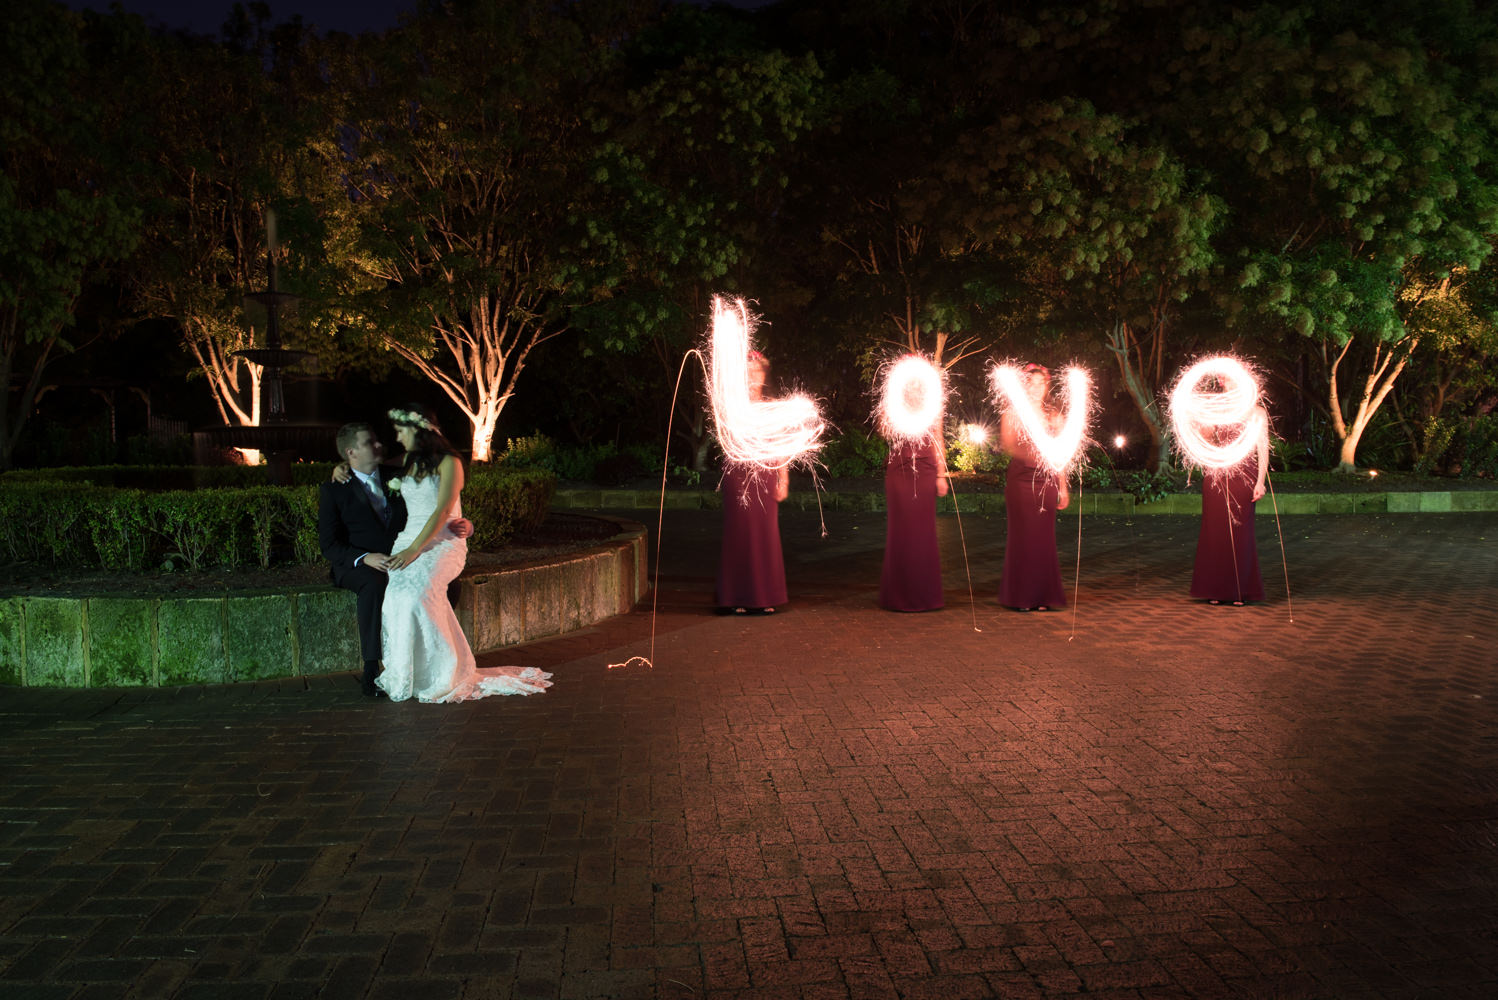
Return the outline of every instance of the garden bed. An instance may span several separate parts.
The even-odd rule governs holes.
[[[94,569],[70,569],[27,563],[0,566],[0,575],[6,582],[0,589],[0,594],[44,596],[206,596],[231,592],[286,591],[329,584],[328,564],[322,562],[304,565],[283,565],[226,570],[125,573]],[[517,534],[507,545],[493,551],[470,551],[465,575],[494,572],[505,567],[530,561],[557,558],[595,546],[619,532],[615,522],[577,514],[552,512],[534,529]]]

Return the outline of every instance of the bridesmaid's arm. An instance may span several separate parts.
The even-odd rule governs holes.
[[[788,498],[789,492],[789,486],[788,469],[783,467],[778,472],[776,491],[776,498],[777,502],[782,502]]]
[[[1268,435],[1267,414],[1261,406],[1257,411],[1265,417],[1264,429],[1259,438],[1257,445],[1258,468],[1257,477],[1252,499],[1256,501],[1265,495],[1269,462],[1269,446]]]
[[[450,520],[449,514],[460,494],[463,483],[463,468],[453,456],[449,455],[443,458],[439,466],[439,492],[436,506],[420,533],[410,546],[392,556],[390,562],[391,568],[401,568],[413,562],[420,554],[422,549],[439,528]]]
[[[937,474],[936,491],[938,497],[946,496],[949,491],[949,483],[948,479],[949,473],[945,460],[945,451],[942,437],[938,434],[933,437],[931,448],[936,462]]]

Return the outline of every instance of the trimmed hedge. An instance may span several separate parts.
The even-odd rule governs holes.
[[[40,470],[70,474],[53,480],[31,470],[0,476],[0,560],[70,567],[136,571],[160,568],[206,569],[316,563],[322,559],[317,538],[317,486],[147,490],[95,484],[97,479],[139,481],[142,471],[118,467],[95,470]],[[473,548],[497,548],[518,532],[535,527],[544,517],[555,490],[555,475],[539,470],[504,470],[480,466],[470,471],[463,495],[464,513],[475,525]],[[175,469],[155,481],[176,478],[185,470]],[[332,464],[326,464],[319,482],[325,481]]]
[[[231,488],[253,488],[267,485],[267,470],[265,466],[226,465],[211,466],[103,465],[99,466],[43,468],[12,470],[0,476],[0,482],[9,483],[35,482],[66,482],[127,489],[162,490],[193,490]],[[335,463],[328,462],[300,462],[289,466],[294,486],[315,486],[329,479]]]

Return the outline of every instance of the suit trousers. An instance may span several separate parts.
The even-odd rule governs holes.
[[[388,574],[367,567],[361,564],[353,568],[342,576],[336,585],[355,592],[362,657],[365,661],[382,659],[382,608],[385,591],[388,581]]]

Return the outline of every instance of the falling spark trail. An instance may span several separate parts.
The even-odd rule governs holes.
[[[957,499],[957,493],[948,476],[949,491],[953,499],[954,510],[959,531],[959,537],[962,550],[970,601],[970,608],[973,620],[973,628],[975,632],[981,633],[982,629],[978,626],[976,614],[976,604],[972,582],[968,553],[966,548],[964,531]]]
[[[658,517],[654,575],[652,581],[652,602],[649,657],[632,656],[620,663],[609,663],[607,669],[624,668],[639,662],[653,669],[658,609],[660,565],[663,525],[664,500],[669,462],[669,450],[675,410],[682,378],[689,358],[695,355],[704,366],[704,373],[706,377],[706,364],[700,351],[693,349],[684,355],[679,368],[668,418],[665,452],[663,456],[660,499],[658,509]]]
[[[1277,498],[1274,492],[1272,482],[1272,476],[1266,474],[1266,482],[1269,488],[1275,519],[1277,533],[1282,560],[1282,569],[1284,577],[1286,590],[1287,608],[1290,624],[1294,623],[1290,584],[1282,530],[1277,503]]]

